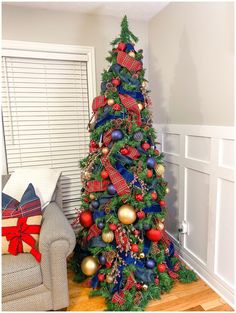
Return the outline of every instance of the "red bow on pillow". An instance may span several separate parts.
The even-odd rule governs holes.
[[[35,239],[30,235],[33,234],[39,234],[41,226],[39,225],[27,225],[27,217],[20,217],[22,218],[18,218],[17,224],[16,226],[2,227],[2,236],[6,236],[7,241],[10,241],[8,249],[8,252],[13,255],[16,255],[23,252],[23,242],[27,243],[31,248],[32,248],[30,252],[35,258],[39,263],[41,259],[41,255],[40,253],[35,247],[36,243]]]

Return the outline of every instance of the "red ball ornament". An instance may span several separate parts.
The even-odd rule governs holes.
[[[98,146],[96,142],[97,141],[92,140],[90,143],[90,147],[92,148],[96,148]]]
[[[85,197],[83,200],[87,203],[89,202],[89,198]]]
[[[124,147],[120,149],[120,153],[123,155],[127,155],[129,152],[130,151],[126,148]]]
[[[159,272],[165,272],[166,268],[166,265],[163,263],[159,263],[161,264],[158,264],[157,268]]]
[[[160,200],[159,203],[159,204],[161,207],[165,207],[166,206],[166,202],[164,200]]]
[[[107,171],[106,170],[102,170],[101,175],[102,178],[105,179],[109,177],[109,175]]]
[[[156,192],[152,192],[151,195],[152,199],[155,200],[157,199],[157,193]]]
[[[144,142],[141,146],[145,151],[149,149],[150,148],[150,144],[146,142]]]
[[[137,290],[141,290],[142,289],[142,285],[140,283],[136,283],[136,288]]]
[[[117,229],[117,225],[115,224],[109,224],[109,229],[113,231],[115,231]]]
[[[145,212],[141,211],[139,211],[138,210],[137,215],[139,219],[143,219],[145,216]]]
[[[158,242],[162,237],[162,232],[160,230],[156,229],[151,229],[146,232],[146,237],[150,240],[154,242]]]
[[[88,210],[86,211],[81,212],[79,220],[80,220],[80,224],[84,227],[88,228],[89,227],[93,224],[93,221],[92,212]]]
[[[148,168],[146,176],[149,178],[151,178],[153,176],[153,172],[150,168],[149,170]]]
[[[143,199],[143,195],[141,194],[137,194],[135,197],[137,201],[142,201]]]
[[[105,275],[106,274],[100,273],[98,275],[98,280],[101,282],[105,280]]]
[[[111,82],[112,82],[113,86],[118,87],[116,86],[120,85],[120,79],[118,78],[113,78]]]
[[[159,285],[159,278],[157,276],[154,280],[155,284],[158,285]]]
[[[112,263],[111,262],[107,262],[105,263],[106,267],[106,268],[110,268],[112,265]]]
[[[139,251],[139,247],[138,244],[132,244],[131,247],[132,252],[137,253]]]
[[[121,109],[121,108],[120,104],[117,103],[113,105],[113,110],[118,111],[122,110]]]
[[[155,149],[154,152],[156,155],[159,155],[160,151],[159,153],[159,150]]]
[[[134,235],[138,236],[140,233],[140,231],[136,229],[135,229],[133,233],[134,233]]]
[[[122,42],[121,41],[118,45],[117,49],[121,51],[124,51],[126,47],[126,44]]]

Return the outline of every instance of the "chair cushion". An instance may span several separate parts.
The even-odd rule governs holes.
[[[2,292],[4,296],[15,293],[21,291],[30,289],[37,286],[41,285],[43,281],[42,276],[40,265],[31,254],[26,253],[22,254],[18,254],[17,256],[7,255],[2,255]]]

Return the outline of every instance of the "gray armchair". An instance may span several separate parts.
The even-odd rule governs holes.
[[[73,251],[75,244],[75,236],[73,230],[64,215],[61,209],[61,196],[59,184],[57,187],[55,201],[50,203],[44,210],[41,231],[39,241],[39,250],[42,256],[41,263],[38,263],[31,254],[24,253],[17,256],[7,255],[2,255],[2,311],[36,311],[59,310],[68,306],[69,302],[67,274],[67,266],[66,257]]]

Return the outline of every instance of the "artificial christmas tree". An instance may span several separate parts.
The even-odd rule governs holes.
[[[185,282],[196,280],[196,275],[182,264],[174,250],[174,246],[166,234],[163,223],[166,215],[166,203],[163,199],[168,191],[167,183],[164,178],[163,154],[158,151],[155,133],[152,124],[149,108],[151,103],[148,96],[147,83],[144,77],[145,73],[142,62],[142,50],[136,51],[134,46],[137,39],[129,30],[126,15],[121,24],[121,35],[112,42],[112,51],[107,59],[111,64],[108,70],[104,71],[102,75],[101,95],[95,98],[92,105],[93,117],[89,124],[91,134],[90,149],[89,155],[81,161],[83,186],[82,191],[82,209],[75,223],[80,223],[83,227],[78,236],[76,249],[72,261],[72,266],[76,273],[75,279],[79,281],[86,277],[91,275],[92,294],[105,296],[108,310],[126,311],[144,309],[149,300],[159,298],[162,292],[170,290],[175,279]]]

